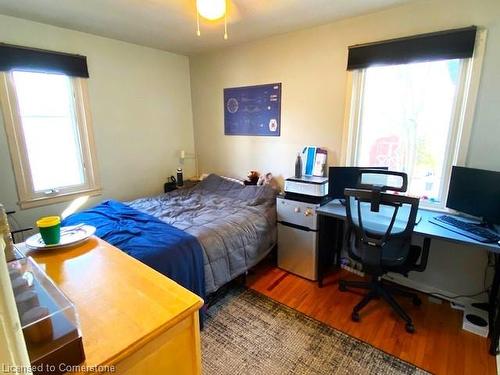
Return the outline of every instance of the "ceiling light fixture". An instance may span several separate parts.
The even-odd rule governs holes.
[[[211,21],[220,19],[220,18],[224,17],[224,39],[227,40],[228,39],[227,28],[227,15],[226,0],[196,0],[197,22],[197,35],[200,36],[201,35],[200,28],[199,23],[200,25],[199,18],[200,16]]]

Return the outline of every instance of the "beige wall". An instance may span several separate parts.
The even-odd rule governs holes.
[[[191,83],[196,146],[201,171],[211,171],[242,176],[250,169],[269,171],[277,175],[289,176],[293,171],[295,153],[305,144],[323,145],[329,149],[330,164],[338,164],[341,145],[345,104],[347,47],[350,45],[476,24],[488,28],[488,39],[474,127],[468,161],[471,166],[500,169],[500,157],[493,157],[498,151],[497,143],[500,138],[500,113],[495,104],[500,102],[500,7],[499,0],[436,0],[422,1],[372,14],[341,21],[318,27],[273,37],[242,45],[191,57]],[[282,137],[223,136],[223,88],[228,87],[260,84],[282,81]]]
[[[190,57],[192,99],[196,149],[198,154],[200,171],[242,176],[250,169],[269,171],[285,177],[292,175],[296,152],[304,145],[311,144],[324,146],[329,150],[329,164],[339,164],[345,104],[347,47],[350,45],[476,24],[489,29],[482,77],[468,160],[470,166],[500,170],[500,157],[498,143],[500,139],[500,113],[498,106],[500,99],[500,0],[435,0],[422,1],[375,13],[283,35],[196,56]],[[282,82],[282,120],[281,137],[223,136],[223,87]],[[459,247],[448,247],[436,241],[431,256],[429,270],[423,275],[413,276],[424,284],[459,293],[475,292],[483,288],[483,276],[486,254]]]
[[[124,200],[147,195],[160,193],[167,176],[174,174],[179,162],[178,151],[183,148],[188,152],[194,152],[190,88],[189,65],[187,57],[109,39],[0,15],[0,41],[3,42],[87,55],[90,78],[88,83],[100,174],[104,195],[92,199],[91,204],[105,198],[114,198]],[[0,201],[9,209],[19,209],[16,204],[18,200],[2,118],[0,115]],[[22,225],[32,225],[36,218],[43,215],[60,213],[67,204],[60,204],[22,211],[16,216]],[[194,164],[186,160],[186,176],[194,175]]]

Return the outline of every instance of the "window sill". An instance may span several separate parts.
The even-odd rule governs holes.
[[[421,204],[419,205],[419,209],[424,209],[428,211],[438,212],[443,213],[450,213],[450,209],[443,207],[432,205]]]
[[[64,194],[60,194],[56,196],[45,197],[28,200],[23,200],[19,202],[20,209],[25,209],[44,206],[69,201],[85,195],[92,196],[97,196],[102,194],[102,188],[92,188],[94,189],[81,190],[77,192],[73,192]]]

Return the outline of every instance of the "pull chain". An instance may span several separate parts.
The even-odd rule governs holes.
[[[224,13],[224,40],[227,40],[227,13],[228,12]]]
[[[197,28],[196,33],[198,37],[201,36],[200,25],[200,14],[197,8],[196,12],[196,16]],[[227,9],[224,14],[224,40],[227,40],[228,38],[227,25]]]
[[[197,9],[197,36],[201,36],[199,21],[199,13]]]
[[[224,40],[227,40],[228,39],[227,28],[227,10],[224,15]]]

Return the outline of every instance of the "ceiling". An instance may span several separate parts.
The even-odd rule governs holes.
[[[134,43],[160,49],[189,55],[217,48],[326,23],[336,20],[372,12],[405,3],[411,0],[229,0],[228,20],[229,24],[229,40],[223,40],[223,21],[201,21],[201,37],[196,37],[196,21],[195,0],[0,0],[0,13]]]

